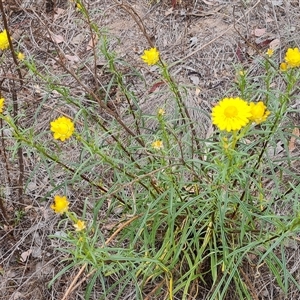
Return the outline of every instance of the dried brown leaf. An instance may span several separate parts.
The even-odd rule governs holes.
[[[74,55],[65,55],[65,56],[70,62],[75,63],[79,61],[80,60],[78,56]]]
[[[26,262],[26,261],[32,252],[32,249],[30,249],[22,253],[20,259],[22,262]]]
[[[253,30],[253,34],[257,37],[259,37],[265,34],[266,32],[266,28],[257,28]]]
[[[63,36],[61,35],[57,35],[53,33],[51,33],[51,38],[54,42],[58,44],[61,43],[65,41]]]
[[[295,143],[295,142],[297,138],[298,136],[299,138],[300,133],[299,128],[296,128],[296,126],[293,130],[291,140],[290,138],[288,149],[289,147],[289,151],[291,152],[296,148]]]
[[[280,40],[278,39],[274,39],[271,43],[270,41],[269,47],[274,50],[278,48],[280,45]]]
[[[87,51],[93,49],[94,47],[97,43],[97,36],[95,35],[93,35],[93,38],[91,38],[88,44],[86,49]]]

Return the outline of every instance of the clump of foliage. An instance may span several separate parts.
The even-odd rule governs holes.
[[[87,273],[87,285],[85,298],[89,299],[96,281],[100,283],[104,299],[114,292],[114,299],[121,299],[129,287],[134,290],[134,299],[143,299],[146,295],[155,297],[188,299],[206,294],[206,299],[224,299],[228,293],[239,299],[254,299],[250,278],[264,268],[268,269],[283,292],[287,293],[291,284],[300,287],[296,279],[288,270],[286,264],[285,243],[296,238],[300,225],[299,204],[299,179],[288,166],[297,158],[289,156],[280,161],[276,157],[276,147],[279,138],[284,141],[284,149],[288,152],[288,145],[292,132],[284,123],[286,116],[294,111],[291,105],[298,91],[300,59],[299,48],[287,49],[284,62],[278,67],[272,59],[277,54],[270,50],[260,58],[264,74],[259,79],[260,87],[244,69],[239,69],[230,96],[220,100],[212,109],[211,116],[215,129],[211,135],[205,137],[198,132],[186,106],[181,88],[170,74],[167,61],[154,46],[145,50],[141,58],[145,65],[156,66],[157,75],[168,87],[176,114],[170,113],[162,103],[151,115],[145,115],[139,107],[137,96],[128,87],[118,66],[124,63],[109,48],[109,38],[89,21],[90,28],[96,36],[93,52],[105,59],[107,69],[113,79],[105,92],[109,94],[112,85],[116,86],[128,103],[131,124],[129,124],[96,93],[88,92],[94,106],[88,106],[74,97],[68,87],[57,84],[54,78],[38,70],[33,59],[22,56],[22,63],[30,70],[32,75],[43,80],[46,87],[57,92],[66,105],[74,107],[75,115],[61,115],[54,119],[49,118],[49,130],[36,135],[32,128],[23,128],[4,106],[4,97],[0,97],[0,116],[4,123],[11,128],[18,147],[24,147],[38,154],[50,173],[55,171],[55,166],[61,168],[66,173],[66,180],[45,197],[55,197],[51,209],[62,217],[59,226],[65,233],[51,237],[64,240],[65,266],[55,277],[50,285],[69,269],[80,265]],[[99,190],[97,203],[90,203],[87,193],[81,216],[73,207],[65,192],[68,185],[92,191]],[[7,31],[0,33],[0,48],[4,50],[9,48]],[[76,160],[67,158],[69,148],[78,149],[80,154]],[[275,207],[279,203],[290,208],[287,214],[279,214]],[[117,220],[108,233],[104,228],[112,217]],[[78,3],[84,18],[88,20],[88,13],[83,4]],[[271,83],[279,79],[285,84],[276,90]],[[143,127],[150,120],[156,124],[155,130]],[[245,274],[244,270],[250,266],[254,270],[252,274]],[[282,179],[285,174],[289,175],[289,181],[283,184]],[[72,225],[63,230],[66,223]]]

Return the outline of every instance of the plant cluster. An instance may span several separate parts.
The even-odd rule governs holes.
[[[298,48],[287,49],[284,61],[278,67],[273,59],[277,51],[270,49],[261,58],[261,65],[264,73],[261,77],[261,86],[257,86],[245,70],[239,69],[231,95],[222,99],[212,108],[211,119],[215,129],[213,134],[205,138],[195,130],[195,124],[191,121],[182,90],[170,74],[170,68],[157,48],[153,47],[144,51],[141,58],[146,67],[155,65],[157,74],[171,92],[173,104],[178,113],[175,117],[166,110],[163,104],[150,116],[132,108],[133,103],[138,106],[137,96],[127,86],[118,67],[121,61],[108,47],[108,38],[89,20],[92,32],[97,36],[98,43],[94,45],[96,54],[105,58],[107,70],[112,74],[112,84],[117,86],[128,103],[133,124],[127,125],[118,114],[110,110],[105,101],[90,93],[91,99],[109,115],[109,121],[102,121],[96,109],[90,109],[72,96],[69,88],[56,84],[49,76],[38,71],[33,59],[27,59],[21,52],[14,54],[31,73],[44,81],[45,85],[58,92],[65,103],[76,108],[76,114],[72,116],[61,115],[54,119],[49,119],[49,131],[36,136],[33,131],[18,125],[16,117],[10,115],[10,109],[4,109],[4,99],[0,94],[0,118],[12,129],[13,137],[20,147],[25,147],[38,154],[42,159],[62,168],[66,174],[66,181],[59,186],[54,186],[51,196],[54,200],[50,208],[61,217],[60,225],[71,224],[63,234],[51,236],[64,240],[65,266],[54,278],[50,285],[69,269],[81,265],[86,272],[87,285],[85,299],[89,299],[96,282],[100,283],[104,300],[115,292],[115,299],[121,299],[129,287],[134,290],[134,299],[142,299],[146,297],[191,299],[190,297],[210,299],[225,299],[228,295],[240,299],[253,299],[253,288],[251,281],[262,267],[268,270],[285,295],[292,284],[300,289],[298,281],[288,270],[285,264],[286,255],[285,242],[296,239],[300,224],[299,195],[299,179],[289,168],[290,163],[299,159],[289,156],[283,165],[278,162],[274,153],[279,136],[289,141],[291,130],[283,126],[288,114],[292,112],[291,104],[299,91],[298,87],[300,75],[300,53]],[[87,194],[82,215],[74,212],[72,202],[64,192],[66,185],[80,186],[82,182],[100,191],[97,201],[91,204]],[[0,35],[0,50],[9,49],[8,33],[5,29]],[[67,147],[79,149],[81,155],[76,162],[68,159]],[[118,215],[118,221],[107,236],[104,229],[111,216]],[[293,208],[286,214],[278,214],[274,206],[279,203]],[[143,121],[153,119],[157,125],[154,131],[143,128]],[[77,7],[85,18],[89,16],[82,2],[77,1]],[[285,84],[278,90],[270,83],[280,80]],[[284,186],[280,179],[287,174],[291,177]],[[248,268],[254,270],[247,275],[243,270]],[[288,141],[283,146],[288,153]],[[273,182],[270,190],[268,182]],[[107,214],[103,220],[103,210]],[[88,219],[88,213],[94,217]]]

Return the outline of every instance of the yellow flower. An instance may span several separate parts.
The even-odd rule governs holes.
[[[4,112],[3,111],[5,99],[4,98],[0,98],[0,113]]]
[[[163,142],[161,140],[157,140],[152,143],[152,147],[157,150],[164,148],[163,147]]]
[[[69,202],[68,201],[66,197],[67,196],[60,196],[56,195],[54,198],[54,202],[50,207],[53,209],[55,213],[62,214],[68,211]]]
[[[63,116],[58,118],[57,119],[50,123],[51,127],[50,130],[54,133],[53,137],[55,138],[53,139],[61,139],[59,140],[64,141],[67,139],[71,137],[74,131],[74,123],[68,118]]]
[[[0,49],[3,50],[7,49],[9,46],[8,34],[7,34],[6,30],[3,30],[0,34]]]
[[[76,3],[76,10],[81,11],[82,9],[82,5],[80,3]]]
[[[159,108],[157,112],[158,116],[162,116],[165,115],[165,110],[163,108]]]
[[[228,149],[230,145],[229,146],[228,139],[225,137],[221,139],[222,143],[223,146],[226,151]]]
[[[298,48],[293,48],[295,49],[289,48],[286,53],[285,59],[285,63],[286,61],[288,67],[292,68],[296,67],[300,67],[300,52]]]
[[[75,231],[81,231],[85,229],[86,227],[85,222],[80,220],[78,220],[76,224],[73,225],[75,229]]]
[[[287,69],[288,68],[287,63],[283,62],[280,64],[280,71],[285,72]]]
[[[145,50],[142,56],[141,57],[145,63],[149,65],[153,65],[157,63],[159,60],[159,52],[156,48],[152,48],[148,50]]]
[[[20,61],[24,60],[25,56],[22,52],[18,52],[17,57]]]
[[[250,103],[251,114],[250,121],[252,121],[256,123],[257,124],[259,124],[265,121],[270,114],[270,111],[267,110],[266,107],[262,101],[255,103]]]
[[[268,57],[271,57],[273,55],[274,51],[273,49],[269,48],[266,53]]]
[[[246,101],[238,97],[236,98],[225,98],[218,103],[215,107],[213,107],[211,115],[213,124],[217,126],[220,130],[224,130],[228,132],[232,131],[239,130],[246,125],[247,125],[251,116],[250,107]]]
[[[8,35],[6,31],[7,30],[3,30],[0,34],[0,49],[3,50],[7,49],[9,46]]]

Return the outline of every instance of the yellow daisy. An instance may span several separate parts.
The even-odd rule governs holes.
[[[67,196],[60,196],[56,195],[54,198],[54,202],[50,207],[53,209],[55,213],[62,214],[68,211],[69,202],[68,201],[66,197]]]
[[[157,112],[158,116],[164,116],[165,114],[165,110],[163,108],[159,108]]]
[[[21,52],[18,52],[17,57],[20,61],[23,61],[25,59],[25,55]]]
[[[9,46],[8,34],[7,34],[6,30],[3,30],[0,34],[0,49],[3,50],[7,49]]]
[[[0,113],[4,112],[3,111],[5,99],[4,98],[0,98]]]
[[[155,65],[159,60],[159,52],[156,48],[152,48],[148,50],[145,50],[142,56],[141,57],[146,64],[151,65]]]
[[[270,57],[274,54],[274,50],[270,48],[269,48],[266,53],[268,57]]]
[[[250,103],[251,114],[250,121],[252,121],[256,123],[257,124],[259,124],[265,121],[270,114],[270,110],[269,112],[266,107],[262,101],[255,103]]]
[[[298,48],[293,48],[295,49],[289,48],[286,53],[285,60],[286,64],[287,62],[287,67],[293,68],[296,67],[300,67],[300,52]]]
[[[76,10],[81,11],[83,8],[81,4],[80,3],[76,3]]]
[[[81,231],[85,229],[86,227],[85,222],[80,220],[79,219],[76,223],[76,224],[73,225],[75,229],[75,231]]]
[[[288,68],[287,63],[283,62],[280,64],[280,71],[285,72],[287,69]]]
[[[225,98],[218,103],[215,107],[213,107],[211,115],[213,124],[217,126],[220,130],[224,130],[228,132],[232,131],[239,130],[243,127],[249,123],[249,119],[251,115],[250,107],[246,101],[238,97],[236,98]]]
[[[161,140],[157,140],[152,143],[152,147],[157,150],[159,150],[163,148],[163,142]]]
[[[51,127],[50,130],[54,133],[53,137],[58,140],[59,139],[62,141],[64,141],[72,136],[72,135],[74,131],[74,123],[68,118],[63,116],[58,118],[57,119],[50,123]]]

